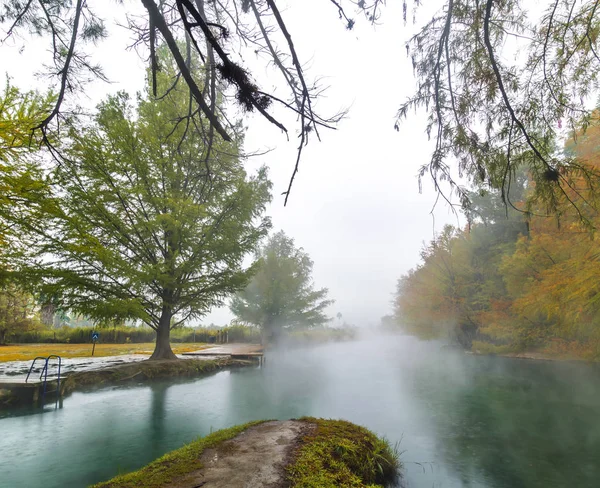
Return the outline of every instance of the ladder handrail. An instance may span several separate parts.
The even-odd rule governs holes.
[[[29,377],[35,364],[35,363],[38,359],[47,360],[47,358],[45,357],[37,356],[33,361],[29,371],[26,378],[25,383],[27,383]],[[40,375],[40,380],[41,378],[41,377],[45,368],[46,368],[46,364],[45,364],[41,374]]]
[[[42,406],[44,401],[46,392],[47,384],[47,379],[48,363],[51,358],[57,358],[59,362],[58,361],[58,366],[57,389],[57,395],[56,404],[60,395],[60,381],[61,361],[61,357],[57,355],[51,355],[46,358],[44,383],[42,399]]]
[[[31,366],[26,378],[25,382],[27,382],[35,364],[38,359],[46,360],[40,374],[39,380],[41,381],[43,375],[44,376],[43,385],[42,401],[41,402],[43,408],[43,406],[46,392],[47,388],[47,377],[49,360],[54,358],[58,359],[58,365],[57,388],[57,393],[56,404],[58,404],[58,400],[60,396],[60,379],[62,360],[61,356],[55,355],[50,355],[46,357],[39,356],[34,359]]]

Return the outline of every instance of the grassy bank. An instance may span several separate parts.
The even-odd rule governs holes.
[[[388,486],[396,480],[400,467],[397,454],[386,441],[364,428],[345,421],[304,418],[300,421],[306,423],[308,433],[299,435],[292,450],[288,454],[281,485],[296,488],[364,487],[377,488]],[[191,443],[156,460],[140,470],[116,477],[106,482],[98,484],[92,488],[141,488],[178,487],[193,474],[203,477],[202,455],[208,449],[216,449],[219,459],[227,455],[244,456],[243,444],[231,453],[232,445],[224,442],[236,437],[250,427],[262,423],[258,421],[218,431]],[[226,486],[228,479],[225,475],[220,481]],[[247,442],[247,437],[240,437],[241,442]]]
[[[13,361],[29,361],[39,356],[58,355],[64,358],[91,357],[92,344],[14,344],[0,347],[0,362]],[[94,357],[102,357],[134,354],[151,355],[154,349],[154,343],[126,344],[108,344],[100,343],[95,346]],[[185,344],[172,344],[173,351],[177,354],[199,350],[207,347],[206,343],[187,343]]]
[[[346,421],[327,420],[311,418],[304,418],[305,421],[316,424],[316,429],[303,438],[295,459],[287,468],[289,482],[291,487],[314,488],[356,487],[368,486],[372,488],[386,486],[395,480],[400,467],[396,450],[392,448],[386,440],[380,438],[365,428]]]
[[[556,340],[551,340],[547,345],[534,349],[525,349],[521,347],[506,345],[496,345],[481,341],[474,341],[470,352],[474,354],[485,355],[493,355],[523,359],[529,359],[555,361],[577,361],[600,362],[600,354],[597,348],[589,345],[582,345],[578,343]]]
[[[199,458],[206,449],[213,448],[225,441],[238,435],[250,427],[259,424],[265,421],[256,421],[217,431],[195,441],[179,449],[166,454],[138,471],[116,477],[106,482],[94,485],[93,488],[159,488],[176,479],[192,471],[203,468]]]
[[[75,391],[93,389],[108,386],[121,385],[131,382],[142,383],[164,378],[196,377],[223,369],[256,365],[258,361],[224,358],[212,360],[190,359],[175,361],[168,360],[160,361],[139,361],[92,371],[83,371],[70,373],[61,380],[60,391],[61,398]],[[0,383],[0,409],[7,409],[24,406],[38,405],[41,394],[41,384],[7,383]],[[56,389],[56,380],[51,380],[49,390]],[[46,396],[47,401],[54,401],[55,395]]]
[[[163,378],[186,377],[194,377],[226,368],[253,365],[255,361],[221,358],[213,360],[188,359],[176,361],[169,360],[155,361],[140,361],[92,371],[77,372],[69,374],[61,384],[61,394],[66,395],[74,391],[87,388],[122,384],[128,381],[142,382]]]

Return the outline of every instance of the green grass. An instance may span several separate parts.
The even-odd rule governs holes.
[[[378,487],[387,486],[396,480],[400,469],[397,450],[391,447],[387,441],[378,437],[369,430],[346,421],[303,418],[302,420],[316,424],[315,431],[305,436],[297,452],[296,459],[286,468],[291,488]]]
[[[47,356],[51,354],[59,355],[63,358],[91,357],[92,344],[55,344],[47,343],[45,344],[20,344],[8,345],[0,347],[0,362],[13,361],[27,361],[39,356]],[[119,344],[110,344],[100,343],[95,346],[94,357],[102,357],[134,354],[138,354],[150,356],[154,349],[155,343]],[[174,353],[178,354],[207,348],[209,346],[204,343],[188,343],[184,344],[170,344]]]
[[[116,477],[106,482],[96,484],[91,488],[159,488],[179,477],[201,468],[200,458],[204,450],[215,446],[236,436],[251,426],[259,424],[265,421],[256,421],[217,431],[205,437],[199,439],[177,450],[171,452],[156,460],[138,471]]]
[[[345,488],[349,487],[380,488],[389,485],[398,478],[400,467],[397,451],[384,439],[379,438],[369,430],[346,421],[336,420],[326,420],[307,417],[299,420],[315,425],[315,428],[301,438],[291,463],[286,467],[287,477],[286,481],[290,488]],[[201,456],[205,449],[217,447],[225,441],[233,438],[250,427],[266,421],[256,421],[215,432],[197,440],[156,460],[140,470],[127,474],[118,476],[108,481],[95,485],[90,488],[159,488],[203,467],[200,461]]]

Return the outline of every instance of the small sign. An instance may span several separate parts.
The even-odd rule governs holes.
[[[95,342],[99,339],[99,332],[94,331],[93,333],[92,331],[92,341]]]

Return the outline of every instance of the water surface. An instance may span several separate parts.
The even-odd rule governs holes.
[[[266,368],[227,371],[193,381],[156,383],[73,394],[64,401],[62,410],[48,407],[42,412],[20,411],[0,419],[0,488],[45,488],[82,487],[140,467],[159,456],[213,430],[263,418],[285,419],[307,415],[348,420],[364,425],[399,445],[405,467],[405,485],[409,487],[480,487],[484,488],[555,487],[600,487],[600,370],[597,366],[472,356],[440,351],[439,345],[423,343],[406,336],[274,352],[269,356]]]

